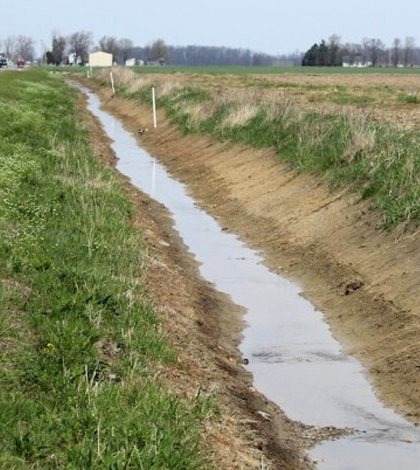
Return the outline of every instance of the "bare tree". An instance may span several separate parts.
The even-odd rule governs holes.
[[[401,48],[402,42],[400,38],[396,38],[393,40],[392,47],[391,58],[393,66],[396,67],[399,65],[401,57]]]
[[[329,60],[329,64],[333,66],[340,65],[342,65],[342,55],[341,37],[335,34],[329,37],[328,43],[329,55],[330,55]],[[340,53],[341,50],[341,55]]]
[[[343,56],[346,56],[346,59],[350,66],[358,65],[361,62],[363,62],[363,48],[361,44],[355,43],[346,43],[342,48]]]
[[[363,38],[362,41],[362,46],[361,50],[362,54],[362,59],[363,65],[367,65],[370,58],[369,55],[369,41],[371,41],[367,38]]]
[[[52,41],[51,59],[54,64],[59,65],[63,63],[65,51],[67,46],[67,39],[55,32]]]
[[[15,60],[17,57],[16,47],[17,45],[17,40],[15,36],[8,36],[4,41],[4,50],[7,56],[10,60]]]
[[[372,38],[363,38],[363,47],[364,63],[370,62],[373,67],[377,66],[380,63],[381,57],[384,51],[385,47],[384,43],[380,39]]]
[[[150,44],[148,48],[149,55],[148,60],[155,62],[158,62],[163,63],[167,61],[168,55],[168,49],[166,44],[163,39],[157,39]]]
[[[125,64],[126,60],[129,59],[133,51],[134,47],[133,41],[127,38],[122,38],[118,40],[119,57],[120,57],[123,64]]]
[[[109,53],[113,55],[114,59],[116,58],[119,52],[119,46],[117,38],[112,36],[104,36],[99,40],[98,44],[99,50]]]
[[[34,48],[34,41],[31,37],[20,35],[16,39],[16,54],[20,57],[27,61],[33,61],[35,53]]]
[[[93,36],[91,32],[81,31],[72,34],[69,38],[70,52],[74,54],[77,62],[81,61],[82,65],[88,61],[88,54],[90,49],[93,44]]]
[[[404,65],[405,67],[413,63],[413,52],[415,48],[415,42],[416,42],[414,37],[409,36],[405,38],[404,45]]]

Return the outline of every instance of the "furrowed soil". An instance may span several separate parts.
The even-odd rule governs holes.
[[[419,301],[420,232],[405,225],[389,233],[380,230],[382,223],[381,215],[371,209],[368,201],[362,202],[346,191],[331,192],[320,179],[295,174],[278,162],[273,151],[226,145],[198,135],[186,136],[170,125],[163,112],[158,112],[158,129],[151,129],[139,138],[140,144],[165,165],[173,176],[187,183],[191,193],[207,212],[216,216],[225,229],[237,234],[250,246],[261,252],[271,270],[294,280],[302,287],[304,295],[323,313],[334,335],[348,352],[361,360],[381,399],[416,424],[420,423],[420,310]],[[164,208],[134,188],[126,180],[125,185],[138,211],[134,223],[142,230],[151,249],[147,273],[149,291],[164,320],[163,326],[171,342],[180,353],[180,368],[161,373],[176,392],[189,396],[198,393],[216,396],[221,404],[221,417],[206,430],[213,461],[220,468],[261,468],[304,469],[311,464],[304,459],[303,450],[321,437],[334,436],[337,431],[310,428],[288,420],[281,411],[252,389],[252,379],[243,368],[237,349],[242,323],[241,311],[199,277],[197,267],[172,227],[172,220]],[[380,93],[390,87],[401,93],[420,93],[420,79],[412,76],[297,76],[253,77],[253,86],[258,88],[264,80],[294,83],[302,87],[290,87],[290,92],[301,106],[318,106],[305,88],[306,82],[343,87],[350,80],[355,94],[361,94],[364,88],[381,88],[370,110],[373,119],[382,119],[396,126],[419,129],[419,110],[418,106],[386,105]],[[137,134],[138,128],[150,128],[150,110],[134,102],[114,97],[106,90],[98,90],[104,108],[122,120],[127,129]],[[114,158],[98,124],[92,119],[92,139],[99,157],[110,166],[115,166]],[[240,79],[206,77],[208,85],[240,93]],[[322,106],[336,109],[338,105],[326,102]],[[262,412],[270,413],[270,420],[264,419]]]

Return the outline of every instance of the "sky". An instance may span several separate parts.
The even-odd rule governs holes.
[[[275,55],[293,53],[297,51],[304,52],[314,44],[337,34],[343,43],[361,43],[364,37],[381,39],[387,46],[391,46],[394,38],[404,39],[410,36],[415,38],[416,45],[420,45],[420,0],[412,0],[214,0],[210,1],[188,0],[2,0],[1,10],[2,24],[0,31],[0,41],[9,36],[25,35],[34,38],[36,51],[40,56],[43,48],[50,49],[53,32],[66,36],[79,31],[92,32],[96,44],[102,36],[112,36],[131,39],[136,46],[143,46],[161,37],[168,45],[182,46],[191,45],[220,46],[248,49],[254,52],[261,52]]]

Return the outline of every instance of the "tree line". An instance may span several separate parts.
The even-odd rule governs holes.
[[[336,35],[313,45],[303,54],[297,52],[287,55],[275,56],[246,49],[212,46],[200,46],[196,45],[180,46],[167,45],[163,39],[157,39],[143,46],[135,46],[131,39],[111,36],[104,36],[95,44],[92,32],[78,31],[68,36],[64,36],[56,32],[52,36],[51,45],[43,50],[40,61],[46,64],[62,65],[72,63],[87,64],[90,52],[101,51],[112,53],[115,64],[124,65],[128,59],[135,59],[136,63],[153,64],[167,64],[185,66],[269,66],[273,65],[308,66],[406,66],[420,65],[420,51],[413,37],[395,38],[390,48],[378,38],[364,38],[361,43],[342,43],[341,38]],[[34,39],[20,34],[19,36],[10,36],[0,41],[0,51],[14,62],[19,58],[32,62],[36,59]]]
[[[13,61],[15,61],[22,57],[26,61],[34,61],[36,55],[35,52],[35,41],[30,37],[23,35],[19,35],[17,36],[10,36],[2,40],[0,38],[0,52],[6,55],[6,57]]]
[[[380,66],[407,67],[416,65],[420,65],[420,50],[416,45],[415,38],[409,36],[404,39],[399,38],[395,38],[392,43],[391,47],[387,47],[379,38],[363,38],[362,43],[350,43],[342,44],[340,36],[332,35],[327,42],[323,39],[319,44],[315,43],[304,53],[302,61],[302,66],[370,66],[375,67]]]
[[[89,52],[100,51],[111,53],[116,64],[124,65],[128,59],[135,59],[136,63],[153,64],[159,64],[169,63],[173,65],[208,65],[267,66],[272,65],[277,58],[266,53],[253,52],[247,49],[211,46],[200,46],[196,45],[176,46],[167,45],[162,39],[157,39],[143,46],[135,46],[132,40],[125,38],[119,38],[112,36],[104,36],[95,44],[92,32],[78,31],[68,36],[64,36],[58,33],[53,33],[51,45],[43,51],[40,61],[50,65],[65,65],[71,63],[84,64],[88,63]],[[36,57],[35,52],[35,42],[27,36],[10,36],[4,40],[0,40],[0,51],[15,62],[20,56],[26,61],[34,61]]]
[[[152,64],[163,64],[168,62],[172,65],[240,65],[244,66],[255,65],[272,65],[274,57],[268,54],[255,53],[247,49],[241,49],[224,47],[191,45],[187,46],[175,46],[167,45],[163,39],[157,39],[143,46],[137,46],[128,38],[117,38],[113,36],[103,36],[94,47],[92,33],[79,32],[72,35],[68,38],[61,36],[54,36],[53,38],[51,50],[47,52],[47,63],[56,64],[62,64],[66,59],[66,51],[73,53],[78,57],[81,63],[87,62],[89,50],[106,52],[113,54],[114,62],[120,65],[124,65],[128,59],[135,59],[137,63]]]

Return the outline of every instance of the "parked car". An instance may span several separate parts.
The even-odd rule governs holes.
[[[8,67],[8,60],[4,57],[0,57],[0,68],[7,67]]]

